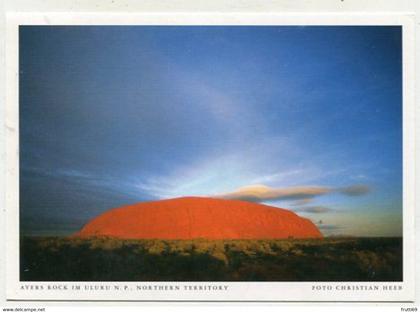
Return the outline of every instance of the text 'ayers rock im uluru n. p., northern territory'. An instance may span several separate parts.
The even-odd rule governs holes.
[[[198,238],[211,239],[271,239],[294,238],[322,238],[322,235],[318,229],[310,220],[300,217],[293,212],[285,209],[254,203],[242,201],[200,197],[185,197],[151,202],[144,202],[112,209],[107,211],[87,223],[75,236],[80,237],[106,236],[127,239],[194,239]]]

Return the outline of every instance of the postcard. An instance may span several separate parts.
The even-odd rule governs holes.
[[[7,298],[15,300],[249,301],[414,301],[414,154],[412,150],[414,134],[414,88],[413,81],[414,29],[411,15],[367,15],[195,14],[104,14],[21,14],[8,15],[7,44],[7,107],[6,111],[7,167]]]

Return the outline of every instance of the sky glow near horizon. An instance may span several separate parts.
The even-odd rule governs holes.
[[[137,202],[184,196],[212,196],[245,199],[290,209],[316,223],[325,235],[400,236],[402,232],[402,126],[401,28],[391,26],[233,27],[93,26],[22,26],[20,30],[20,100],[21,232],[30,235],[65,235],[76,231],[91,218],[108,209]]]

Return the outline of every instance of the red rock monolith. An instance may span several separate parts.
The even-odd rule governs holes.
[[[194,239],[198,238],[211,239],[273,239],[296,238],[322,238],[320,231],[310,220],[301,217],[289,210],[251,202],[215,198],[195,197],[185,197],[151,202],[143,202],[132,205],[111,209],[88,222],[75,236],[80,237],[107,236],[124,239]]]

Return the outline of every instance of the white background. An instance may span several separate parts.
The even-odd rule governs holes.
[[[357,0],[342,0],[332,1],[328,0],[300,1],[191,1],[130,1],[108,0],[99,1],[93,0],[86,1],[52,0],[41,1],[34,0],[30,1],[6,0],[3,4],[3,13],[12,11],[35,12],[135,12],[246,12],[270,12],[341,13],[361,12],[370,13],[420,13],[420,1],[410,0],[387,0],[379,1]],[[401,308],[419,307],[420,289],[416,290],[416,302],[407,304],[395,303],[360,303],[356,304],[334,303],[278,303],[274,304],[252,303],[149,303],[127,302],[107,303],[107,306],[118,305],[120,311],[121,307],[137,306],[141,305],[149,310],[153,307],[163,311],[173,307],[177,310],[181,310],[203,308],[209,309],[223,306],[234,311],[239,311],[260,309],[276,311],[280,308],[293,311],[315,311],[336,310],[340,304],[340,311],[353,311],[357,309],[377,311],[401,311]],[[47,307],[47,311],[57,310],[70,311],[76,306],[88,311],[101,311],[106,309],[110,311],[115,309],[96,302],[47,302],[5,302],[5,272],[4,267],[5,255],[5,219],[4,190],[7,182],[3,177],[0,181],[1,210],[0,217],[0,302],[2,307],[10,306],[11,308],[40,307]],[[5,163],[4,126],[4,105],[0,105],[0,151],[1,159],[0,168],[3,173],[6,169]],[[5,18],[4,13],[1,17],[0,34],[0,62],[1,69],[5,69]],[[5,104],[5,71],[0,69],[0,103]],[[417,126],[416,153],[416,158],[420,159],[419,147],[420,143],[420,132]],[[420,28],[420,23],[417,16],[416,24],[417,39],[419,38]],[[416,104],[416,117],[420,117],[420,106]],[[420,224],[419,210],[416,214],[416,225]],[[420,43],[416,39],[416,50],[420,52]],[[420,192],[417,192],[415,203],[420,201]],[[420,165],[416,170],[417,181],[420,173]],[[416,270],[416,281],[419,282],[419,270]],[[416,255],[419,255],[419,243],[416,247]],[[419,90],[419,81],[416,81],[416,90]],[[418,73],[419,65],[417,61],[416,73]],[[417,238],[419,231],[417,226]]]

